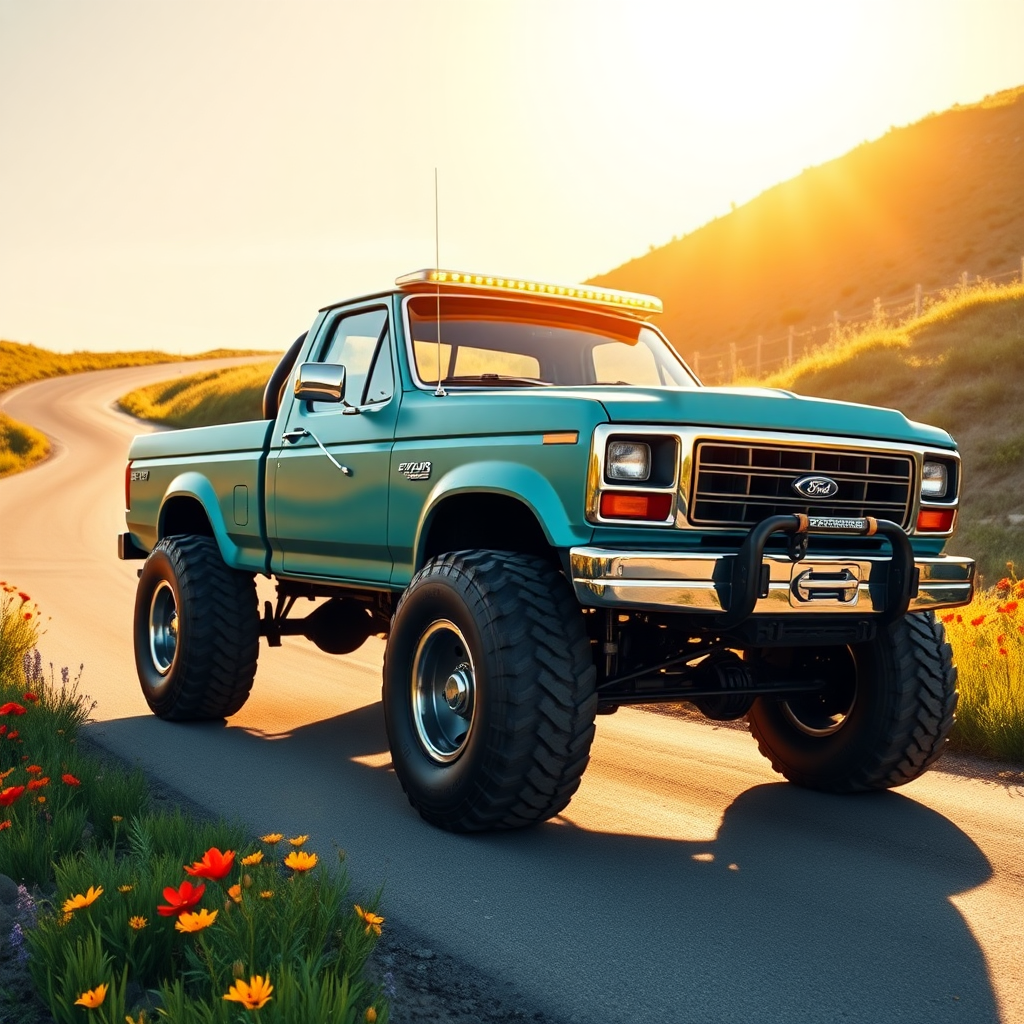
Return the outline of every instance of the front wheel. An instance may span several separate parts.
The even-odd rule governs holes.
[[[540,558],[507,552],[467,551],[444,555],[429,562],[413,579],[396,608],[384,658],[383,710],[395,771],[413,807],[430,823],[455,832],[522,827],[550,818],[568,805],[588,762],[597,704],[596,678],[581,612],[565,579]]]
[[[956,671],[941,623],[930,613],[909,615],[879,630],[873,641],[848,647],[800,648],[769,654],[784,656],[795,678],[820,678],[828,682],[820,692],[785,700],[758,698],[748,716],[750,730],[775,770],[792,782],[813,789],[841,793],[883,789],[902,785],[918,777],[940,756],[952,725],[957,702]]]
[[[170,721],[221,719],[237,712],[248,698],[255,674],[259,645],[259,617],[254,576],[226,567],[213,538],[202,536],[170,536],[160,541],[147,558],[139,580],[134,613],[134,643],[136,667],[143,694],[152,712]]]

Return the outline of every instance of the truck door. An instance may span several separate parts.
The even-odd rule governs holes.
[[[399,402],[394,385],[393,345],[389,311],[384,304],[339,311],[325,321],[309,358],[325,366],[346,369],[343,401],[299,401],[289,394],[284,399],[290,406],[280,436],[274,437],[269,500],[275,570],[285,575],[387,583],[393,566],[387,543],[389,471]]]

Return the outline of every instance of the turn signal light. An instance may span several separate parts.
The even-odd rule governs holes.
[[[922,509],[919,513],[917,521],[917,532],[947,532],[952,529],[956,511],[952,509]]]
[[[600,511],[602,517],[608,519],[623,519],[662,522],[668,517],[671,507],[672,495],[665,493],[624,492],[606,492],[601,496]]]

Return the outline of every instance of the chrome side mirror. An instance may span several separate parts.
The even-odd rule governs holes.
[[[344,399],[346,379],[346,370],[343,365],[307,362],[300,364],[294,387],[294,396],[296,400],[330,402],[340,403]]]

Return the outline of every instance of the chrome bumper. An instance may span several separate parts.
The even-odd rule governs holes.
[[[578,599],[584,606],[720,614],[730,608],[734,553],[681,554],[615,550],[587,546],[570,550],[572,581]],[[794,563],[786,555],[764,554],[760,563],[767,568],[767,596],[758,596],[751,614],[772,616],[815,613],[863,615],[884,612],[892,557],[886,555],[850,558],[810,555]],[[915,593],[911,591],[909,611],[921,611],[969,604],[974,592],[974,560],[949,555],[931,558],[914,557],[918,578]]]

